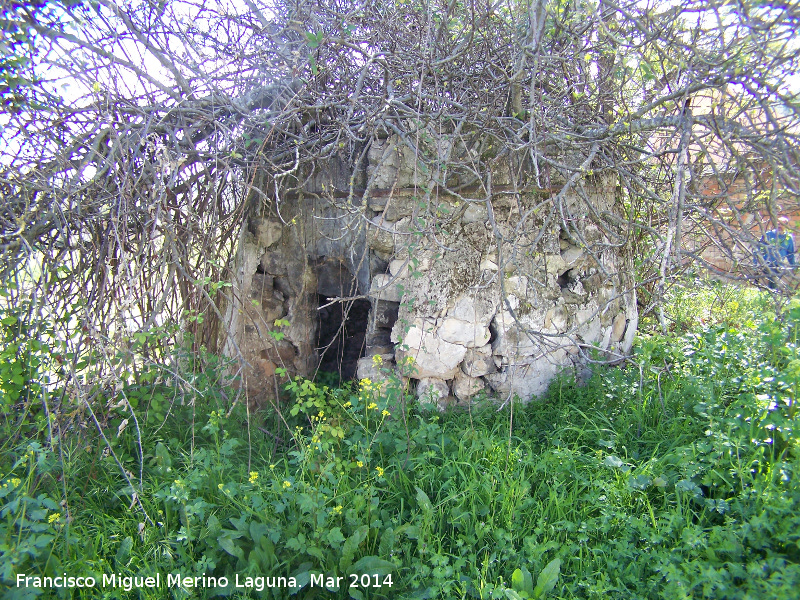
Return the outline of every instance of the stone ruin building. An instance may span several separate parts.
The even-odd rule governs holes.
[[[423,401],[435,401],[440,408],[487,394],[503,402],[515,394],[525,401],[545,392],[551,380],[565,368],[580,373],[590,356],[616,360],[629,353],[638,321],[631,263],[624,244],[615,243],[598,223],[598,215],[617,215],[613,176],[588,175],[566,187],[565,181],[518,195],[509,163],[497,162],[485,185],[461,185],[448,179],[449,195],[433,183],[439,174],[427,174],[410,151],[391,136],[372,144],[363,164],[355,169],[343,161],[329,160],[287,193],[277,193],[277,183],[266,176],[254,185],[254,211],[240,237],[232,301],[227,308],[227,354],[242,359],[244,377],[251,402],[275,397],[284,380],[275,374],[278,367],[309,378],[319,370],[337,373],[343,380],[366,377],[381,381],[387,368],[397,370]]]

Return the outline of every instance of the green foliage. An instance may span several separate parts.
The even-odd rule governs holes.
[[[229,588],[169,589],[170,597],[365,598],[794,598],[800,583],[800,444],[796,430],[796,394],[800,373],[797,340],[800,302],[777,314],[747,310],[735,323],[722,319],[679,337],[642,336],[632,368],[598,371],[584,388],[567,378],[558,380],[543,400],[514,408],[513,429],[509,435],[509,414],[491,407],[441,415],[416,411],[398,379],[371,381],[336,389],[300,378],[287,382],[284,413],[250,414],[225,391],[225,365],[203,357],[188,394],[155,367],[128,379],[116,396],[129,402],[96,410],[106,439],[93,428],[78,428],[55,447],[30,440],[3,455],[0,484],[0,575],[8,585],[18,572],[141,575],[174,573],[229,578]],[[234,589],[235,576],[294,576],[296,588]],[[165,598],[163,590],[139,590],[142,598]],[[72,597],[96,597],[88,591],[72,590]],[[107,597],[127,597],[118,589]]]

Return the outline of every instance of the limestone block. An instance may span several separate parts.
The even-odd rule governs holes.
[[[399,189],[410,187],[430,187],[432,183],[431,176],[422,169],[418,168],[415,152],[396,136],[392,136],[386,140],[376,140],[372,142],[368,155],[367,177],[372,179],[375,189],[389,189],[395,187]]]
[[[469,376],[460,371],[455,374],[452,386],[454,395],[461,400],[466,400],[479,393],[485,389],[485,382],[481,379]]]
[[[435,323],[428,321],[421,321],[417,320],[408,330],[396,352],[397,361],[401,368],[401,374],[416,378],[434,377],[442,379],[452,379],[467,351],[466,346],[446,342],[434,334],[435,328]],[[397,340],[400,328],[398,323],[393,330],[392,337],[393,341]]]
[[[586,308],[576,311],[575,324],[578,334],[582,337],[585,343],[592,344],[600,340],[602,327],[599,315],[594,302],[591,302]]]
[[[550,383],[560,370],[571,363],[567,352],[562,349],[558,349],[545,356],[535,359],[531,358],[529,363],[518,363],[506,366],[503,370],[486,376],[485,379],[497,395],[503,400],[510,395],[514,394],[526,402],[537,396],[542,395],[547,389]]]
[[[495,372],[497,368],[491,353],[491,345],[487,345],[482,348],[470,349],[466,354],[461,365],[461,369],[467,376],[474,377],[480,377]],[[490,353],[485,355],[484,349],[488,349]]]
[[[317,281],[317,294],[327,297],[345,297],[354,295],[358,293],[357,284],[354,280],[351,273],[345,264],[338,260],[334,259],[327,259],[316,267]]]
[[[462,222],[466,224],[471,223],[483,223],[487,221],[488,215],[486,205],[482,203],[470,203],[462,216]]]
[[[394,252],[395,246],[394,230],[395,224],[387,221],[383,221],[379,219],[376,225],[370,225],[367,234],[367,242],[370,248],[381,253],[390,255]]]
[[[545,256],[545,260],[546,268],[547,272],[559,275],[566,270],[566,263],[560,254],[549,254]]]
[[[578,247],[573,245],[569,245],[566,250],[561,253],[561,257],[565,264],[567,268],[572,268],[584,255],[584,250]]]
[[[528,278],[525,276],[512,276],[506,278],[503,283],[503,286],[506,293],[516,296],[521,299],[526,298],[528,286]]]
[[[563,306],[557,306],[547,311],[545,319],[544,329],[551,332],[562,333],[566,332],[567,329],[568,317],[567,313]]]
[[[392,139],[380,140],[374,140],[371,145],[368,154],[368,160],[367,175],[376,189],[389,189],[396,185],[398,170],[401,160],[400,155],[397,151],[397,141],[396,137]]]
[[[487,327],[497,311],[498,300],[488,293],[469,293],[460,295],[456,300],[452,308],[447,311],[449,316],[460,320],[473,322]]]
[[[485,258],[480,262],[479,269],[483,271],[498,271],[499,269],[496,263],[489,259]]]
[[[426,377],[418,381],[416,390],[417,396],[422,404],[437,405],[442,400],[448,397],[449,393],[449,388],[446,381],[438,378]]]
[[[390,261],[388,266],[390,274],[394,277],[400,278],[404,278],[408,277],[409,273],[409,268],[410,262],[405,260],[399,259],[394,259]]]
[[[264,321],[270,326],[272,326],[276,320],[280,319],[285,316],[285,309],[283,303],[273,296],[268,298],[263,298],[260,305]]]
[[[357,365],[356,373],[359,380],[367,378],[374,382],[382,382],[386,377],[385,371],[391,369],[394,365],[394,354],[381,354],[381,360],[378,365],[374,357],[365,357],[358,360]]]
[[[444,341],[465,346],[469,348],[484,346],[490,340],[490,333],[488,327],[472,322],[450,317],[443,320],[437,331],[437,336]]]
[[[487,344],[483,346],[471,349],[472,352],[475,352],[481,355],[488,356],[492,356],[492,349],[491,344]]]
[[[401,285],[396,281],[392,282],[394,278],[392,276],[384,274],[378,274],[373,276],[371,283],[369,295],[373,298],[380,300],[399,303],[401,300],[401,291],[397,285]]]
[[[268,248],[280,241],[283,231],[283,225],[278,221],[261,218],[250,226],[254,225],[256,241],[257,245],[261,248]]]
[[[271,275],[283,275],[287,274],[286,263],[283,259],[282,253],[278,251],[265,252],[260,259],[260,263],[262,270]]]
[[[519,315],[516,321],[510,311],[500,310],[493,320],[493,326],[497,336],[493,342],[493,354],[501,356],[522,356],[535,354],[539,349],[541,344],[537,341],[535,333],[545,331],[545,311],[539,310],[532,310],[525,315]],[[530,336],[526,333],[526,329],[531,332]]]
[[[607,350],[609,346],[611,341],[612,329],[611,327],[606,327],[602,329],[602,338],[599,346],[601,350]]]
[[[623,338],[625,331],[627,323],[625,313],[618,313],[614,319],[611,330],[611,342],[619,342]]]
[[[393,342],[391,338],[391,331],[386,329],[378,328],[369,330],[366,337],[366,342],[368,346],[389,346],[393,347]]]
[[[371,210],[381,213],[382,217],[388,221],[395,221],[413,215],[415,208],[421,203],[416,197],[404,194],[398,194],[390,196],[374,196],[369,198],[368,203]]]
[[[287,365],[294,361],[296,357],[296,349],[291,343],[285,340],[279,341],[269,338],[265,341],[269,344],[260,351],[260,358],[264,360],[268,360],[281,365]]]
[[[373,302],[372,311],[373,320],[372,322],[375,327],[382,328],[392,328],[397,320],[399,308],[399,303],[382,300],[377,300]]]
[[[256,299],[260,301],[263,298],[269,297],[272,295],[274,286],[274,279],[271,275],[260,273],[254,273],[251,278],[250,288],[251,298]]]
[[[276,373],[277,365],[273,362],[269,360],[257,359],[256,362],[260,370],[261,375],[266,378],[267,377],[272,377]]]

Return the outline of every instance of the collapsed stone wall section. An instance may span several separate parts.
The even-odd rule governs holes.
[[[340,165],[326,181],[323,172],[310,179],[312,189],[282,206],[282,213],[252,217],[240,240],[233,294],[235,300],[228,309],[228,354],[244,356],[249,390],[254,396],[276,393],[275,368],[306,376],[315,374],[321,349],[315,346],[321,298],[368,297],[372,305],[357,370],[358,378],[383,379],[387,368],[414,382],[419,398],[443,406],[466,403],[483,393],[505,400],[515,395],[525,401],[542,394],[560,370],[585,366],[588,351],[619,357],[629,353],[638,321],[635,292],[624,248],[613,245],[591,216],[614,211],[614,178],[597,176],[573,191],[543,190],[525,195],[504,192],[493,196],[490,202],[458,199],[434,193],[433,177],[415,168],[414,155],[391,138],[372,145],[362,182],[370,182],[363,206],[353,207],[325,198],[323,192],[342,187],[346,178]],[[501,182],[510,177],[511,167],[500,165],[494,181]],[[275,322],[283,319],[291,324],[276,333]],[[551,211],[554,196],[562,210]]]

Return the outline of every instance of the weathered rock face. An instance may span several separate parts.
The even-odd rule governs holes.
[[[359,181],[372,181],[359,205],[320,198],[331,189],[344,189],[342,168],[333,169],[330,180],[317,172],[307,185],[309,195],[286,199],[277,213],[252,218],[240,241],[232,304],[227,308],[228,354],[245,358],[248,389],[254,394],[272,394],[276,367],[307,376],[313,375],[322,352],[320,332],[335,332],[338,325],[323,322],[332,311],[318,309],[329,298],[369,298],[372,306],[361,330],[344,315],[340,328],[351,344],[359,343],[357,376],[375,379],[389,366],[416,382],[418,396],[441,406],[488,393],[504,400],[515,395],[526,401],[543,393],[554,376],[566,368],[582,369],[591,350],[613,359],[628,353],[639,321],[627,257],[589,216],[588,203],[597,211],[614,212],[614,180],[598,175],[559,195],[560,209],[555,208],[552,189],[524,195],[504,193],[486,200],[468,201],[421,191],[432,189],[432,177],[413,167],[413,154],[397,150],[398,142],[391,138],[374,143],[368,152],[369,162]],[[511,177],[501,165],[495,182]],[[369,357],[381,355],[381,369],[376,370]],[[289,325],[276,326],[283,318]]]

